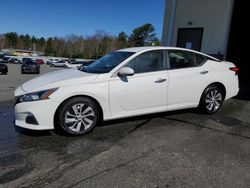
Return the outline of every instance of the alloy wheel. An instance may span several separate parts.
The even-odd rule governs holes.
[[[94,109],[93,111],[92,107],[87,104],[83,103],[78,103],[73,105],[68,108],[65,114],[65,119],[64,117],[65,124],[67,128],[74,132],[79,132],[77,133],[83,132],[87,130],[92,126],[94,122],[95,116]]]
[[[222,95],[220,91],[216,89],[209,91],[207,94],[205,101],[206,107],[209,112],[216,112],[220,107],[222,103],[223,99]]]

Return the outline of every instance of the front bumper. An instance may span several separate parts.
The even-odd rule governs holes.
[[[28,102],[24,102],[16,104],[14,112],[15,116],[15,125],[24,128],[34,130],[49,130],[54,129],[54,115],[56,110],[58,106],[58,103],[50,99],[46,100]]]

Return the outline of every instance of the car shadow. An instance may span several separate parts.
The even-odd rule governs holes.
[[[155,118],[161,118],[167,116],[178,115],[186,113],[194,113],[198,114],[198,111],[195,109],[183,109],[185,110],[180,110],[168,112],[155,113],[151,114],[137,116],[125,118],[113,120],[109,120],[102,123],[103,124],[98,125],[98,127],[110,126],[111,125],[123,123],[127,123],[141,120],[145,120],[148,121]],[[139,124],[138,126],[140,126]]]
[[[16,132],[22,135],[33,137],[40,137],[51,136],[51,131],[48,130],[42,131],[31,130],[15,126],[15,132]]]

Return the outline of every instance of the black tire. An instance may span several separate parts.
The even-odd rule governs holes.
[[[24,71],[22,69],[21,74],[24,74]]]
[[[223,103],[224,99],[224,94],[222,89],[216,85],[209,85],[204,91],[201,97],[199,107],[200,112],[207,114],[213,114],[219,111]]]
[[[100,122],[101,118],[100,108],[99,107],[95,102],[88,98],[84,97],[76,97],[71,99],[70,99],[63,103],[59,108],[56,114],[55,119],[56,128],[63,132],[67,134],[76,136],[79,135],[84,135],[92,131],[96,125]],[[77,111],[78,114],[74,113]],[[82,114],[86,111],[84,115]]]
[[[49,66],[54,67],[56,66],[53,64]]]
[[[7,72],[3,72],[2,74],[5,75],[7,75]]]

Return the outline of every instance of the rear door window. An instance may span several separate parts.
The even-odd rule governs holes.
[[[203,55],[192,52],[181,50],[168,50],[168,55],[170,67],[170,69],[178,69],[187,68],[196,67],[201,65],[207,61],[207,58],[204,56]]]

